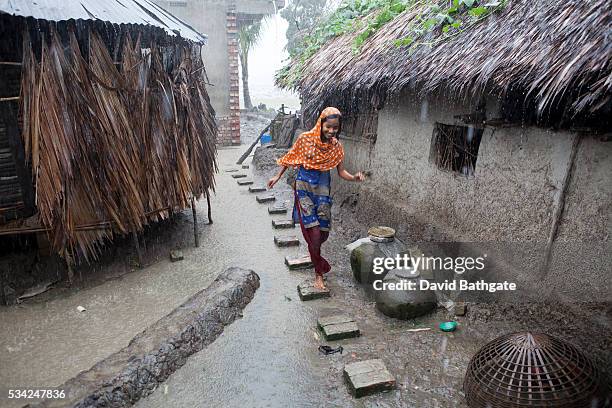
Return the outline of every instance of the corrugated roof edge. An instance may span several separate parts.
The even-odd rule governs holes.
[[[116,7],[112,6],[113,1],[102,3],[90,0],[84,0],[71,4],[64,3],[60,5],[52,4],[57,0],[41,0],[37,3],[21,0],[0,0],[0,13],[24,18],[31,17],[39,20],[56,21],[103,21],[114,25],[131,24],[161,28],[170,36],[180,37],[188,41],[200,44],[206,44],[207,36],[201,33],[164,9],[148,0],[114,0]]]

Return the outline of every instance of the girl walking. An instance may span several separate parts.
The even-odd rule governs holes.
[[[313,129],[300,135],[290,150],[276,162],[282,167],[277,175],[270,179],[267,184],[268,188],[272,188],[282,176],[288,166],[298,167],[296,179],[294,186],[294,200],[293,218],[294,222],[299,222],[315,271],[315,287],[321,289],[326,287],[322,276],[331,269],[329,264],[321,255],[321,245],[327,240],[331,226],[331,210],[332,200],[330,194],[330,170],[336,168],[339,176],[343,179],[350,181],[362,181],[366,178],[361,171],[352,176],[343,166],[344,150],[337,138],[341,130],[342,116],[339,110],[333,107],[328,107],[322,111]]]

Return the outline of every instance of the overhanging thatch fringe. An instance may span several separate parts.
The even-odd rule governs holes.
[[[475,95],[485,90],[503,97],[510,92],[533,101],[539,116],[554,108],[567,111],[570,115],[595,114],[611,102],[612,88],[612,43],[610,33],[612,22],[612,9],[608,0],[585,1],[581,0],[552,1],[546,0],[510,0],[503,9],[448,39],[440,42],[439,31],[414,38],[420,45],[411,51],[408,47],[395,47],[394,40],[414,35],[412,28],[427,12],[428,2],[418,2],[375,33],[364,45],[361,53],[353,56],[352,43],[357,33],[348,34],[332,40],[308,60],[296,86],[306,104],[304,108],[308,116],[313,116],[326,104],[343,100],[345,105],[356,105],[359,98],[384,100],[389,95],[397,95],[402,89],[413,89],[425,94],[442,89],[456,96]],[[290,85],[280,80],[279,86]]]
[[[179,210],[190,206],[190,196],[199,197],[208,190],[214,190],[214,174],[217,170],[215,141],[216,125],[204,83],[204,72],[201,60],[192,56],[193,50],[184,43],[164,48],[153,46],[144,54],[139,41],[134,44],[129,36],[123,41],[122,62],[119,69],[111,57],[106,46],[95,32],[91,32],[86,61],[82,55],[75,35],[71,33],[68,48],[60,43],[59,36],[52,33],[50,43],[43,42],[40,62],[35,59],[27,33],[24,37],[21,110],[23,117],[23,138],[27,158],[31,160],[36,191],[36,203],[42,225],[50,229],[49,235],[53,246],[62,256],[69,258],[71,253],[80,254],[86,259],[95,258],[104,239],[112,236],[112,230],[77,231],[77,226],[110,221],[120,233],[139,231],[150,221],[169,216],[167,211],[156,212],[161,209]]]

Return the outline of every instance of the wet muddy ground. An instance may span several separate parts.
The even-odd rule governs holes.
[[[376,310],[371,296],[353,280],[346,245],[366,233],[367,220],[354,220],[349,209],[335,206],[333,231],[322,251],[333,267],[327,281],[333,296],[329,299],[301,302],[296,291],[297,283],[313,277],[313,271],[289,271],[284,264],[284,257],[307,253],[299,229],[272,230],[271,220],[288,218],[283,215],[269,216],[266,204],[258,204],[247,186],[239,186],[226,170],[241,167],[234,164],[246,147],[219,149],[220,172],[217,178],[217,194],[212,197],[214,225],[207,225],[205,200],[198,204],[201,247],[193,249],[191,216],[188,210],[166,225],[163,233],[153,231],[144,238],[148,241],[145,257],[150,265],[142,269],[133,269],[133,256],[129,243],[98,265],[93,279],[81,287],[55,290],[16,307],[0,310],[0,380],[0,384],[17,387],[57,385],[126,345],[132,337],[210,283],[227,266],[238,266],[255,270],[261,278],[261,286],[239,320],[230,325],[214,343],[192,357],[150,396],[137,403],[138,407],[274,407],[278,406],[397,407],[465,407],[462,390],[463,377],[470,358],[487,342],[505,333],[522,329],[540,329],[573,341],[605,366],[610,364],[610,314],[601,309],[555,310],[554,306],[516,308],[486,305],[473,306],[466,317],[455,318],[443,308],[421,319],[404,321],[387,318]],[[380,357],[397,380],[397,390],[359,399],[351,397],[342,378],[345,363]],[[316,318],[333,312],[349,313],[356,321],[362,334],[359,338],[325,343],[316,329]],[[269,156],[265,167],[240,170],[263,184],[275,170]],[[272,241],[275,235],[299,235],[301,242],[300,248],[277,248]],[[290,187],[281,180],[274,189],[278,202],[291,203]],[[437,328],[438,323],[452,318],[460,323],[456,333],[442,333]],[[320,344],[342,345],[345,353],[323,356],[317,349]],[[170,264],[167,253],[181,247],[186,258],[182,261]],[[411,332],[407,330],[429,326],[431,331]],[[87,307],[87,312],[76,312],[77,305]],[[585,334],[585,324],[594,335]],[[556,324],[564,320],[564,328]]]
[[[465,407],[462,383],[469,360],[484,344],[502,334],[523,329],[551,329],[534,316],[531,320],[524,315],[522,323],[507,318],[498,306],[476,305],[467,317],[455,317],[443,308],[419,320],[403,321],[387,318],[376,310],[371,295],[352,279],[348,253],[343,246],[365,233],[366,226],[351,219],[348,213],[335,212],[334,226],[330,239],[324,246],[324,254],[333,266],[328,281],[332,294],[331,299],[302,302],[296,296],[296,285],[303,279],[312,279],[312,271],[289,271],[282,265],[284,256],[292,252],[286,249],[270,251],[257,271],[261,277],[262,286],[255,299],[245,310],[243,319],[227,329],[221,337],[204,351],[194,356],[150,397],[139,402],[139,407],[204,406],[324,406],[455,407]],[[351,397],[342,378],[342,371],[345,363],[381,357],[397,380],[397,390],[359,399]],[[326,343],[316,330],[316,317],[336,312],[349,313],[356,321],[362,333],[360,338]],[[255,180],[263,183],[276,171],[272,157],[280,153],[260,149],[255,153],[260,167],[253,170]],[[270,243],[274,234],[265,205],[260,205],[251,216],[257,225],[251,233]],[[345,353],[323,356],[316,350],[320,344],[342,345]],[[291,202],[290,188],[281,180],[274,189],[279,201]],[[442,333],[437,327],[439,323],[451,319],[459,321],[459,329],[454,333]],[[597,340],[600,347],[610,347],[604,324]],[[253,196],[248,196],[244,203],[245,211],[253,206]],[[409,329],[429,327],[430,331],[410,333]],[[533,311],[523,308],[524,314],[531,315]],[[304,253],[306,249],[302,240],[300,252]],[[253,265],[258,265],[263,260],[253,260]],[[577,318],[566,311],[567,318]],[[300,235],[297,228],[291,232]]]

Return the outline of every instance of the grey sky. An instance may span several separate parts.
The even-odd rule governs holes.
[[[262,37],[256,47],[250,52],[249,59],[249,85],[252,103],[256,105],[262,102],[271,107],[278,108],[282,102],[294,110],[299,107],[299,98],[295,94],[278,89],[274,85],[274,73],[284,65],[283,62],[289,57],[284,48],[286,44],[286,38],[285,34],[288,23],[277,14],[268,18],[263,27]],[[241,106],[242,104],[242,89],[241,91]]]

